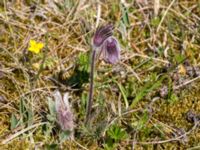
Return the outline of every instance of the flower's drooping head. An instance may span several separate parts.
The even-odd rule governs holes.
[[[107,24],[109,25],[102,26],[98,28],[94,35],[93,40],[93,45],[94,49],[99,49],[98,54],[100,54],[105,62],[112,64],[114,64],[118,62],[120,58],[120,46],[118,41],[113,35],[113,25]]]
[[[107,38],[104,43],[102,49],[102,53],[104,61],[111,64],[114,64],[118,62],[120,58],[120,47],[118,42],[116,38],[115,40],[115,38],[111,36],[112,37]]]
[[[102,27],[98,28],[94,35],[93,40],[93,46],[98,47],[100,47],[103,43],[108,37],[112,36],[113,32],[112,34],[113,28],[113,26],[109,24],[105,26],[100,26]]]

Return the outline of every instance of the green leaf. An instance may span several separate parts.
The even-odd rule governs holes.
[[[159,79],[155,81],[149,83],[149,82],[144,85],[144,87],[140,89],[138,93],[133,101],[131,105],[131,109],[132,108],[145,96],[152,91],[158,88],[162,85],[162,81],[166,78],[168,78],[168,76],[164,76]]]
[[[20,99],[20,122],[19,120],[20,124],[28,121],[28,114],[25,101],[24,99]]]
[[[74,72],[71,77],[70,77],[66,80],[63,82],[67,83],[65,84],[71,87],[72,88],[80,89],[84,83],[90,82],[89,81],[89,73],[86,71],[82,71],[77,68],[74,70]]]
[[[10,119],[11,125],[11,130],[17,127],[18,123],[18,121],[14,114],[11,115],[11,121]]]
[[[49,115],[48,113],[47,118],[49,121],[54,122],[56,121],[56,117],[52,115]]]
[[[123,25],[124,23],[126,27],[130,25],[128,13],[128,9],[122,4],[121,3],[121,8],[120,6],[122,13],[122,19]]]
[[[45,145],[45,150],[59,150],[59,148],[57,144],[50,144],[48,145],[49,144]]]
[[[183,62],[184,59],[185,61],[185,56],[180,54],[176,54],[178,55],[175,55],[175,59],[177,63]]]
[[[152,27],[153,25],[154,28],[158,26],[160,22],[160,18],[156,17],[154,18],[152,18],[150,23]]]
[[[112,144],[108,143],[104,144],[103,145],[104,149],[107,150],[116,150],[117,148],[117,144],[113,143]]]
[[[48,101],[48,105],[50,113],[50,115],[54,116],[56,114],[55,103],[50,97],[47,97]]]
[[[78,63],[79,69],[80,71],[84,71],[89,72],[89,56],[88,55],[84,53],[80,53],[78,59]]]
[[[27,112],[28,113],[27,116],[28,122],[28,126],[32,125],[33,124],[33,120],[34,114],[32,110],[28,109]]]
[[[54,101],[49,97],[47,97],[48,101],[48,106],[50,114],[47,114],[47,119],[52,122],[55,122],[56,120],[56,114],[55,101]]]
[[[20,99],[20,114],[22,117],[25,111],[25,107],[23,99]]]
[[[126,109],[129,107],[127,96],[125,88],[119,83],[118,82],[114,80],[114,81],[118,86],[120,90],[120,92],[121,92],[125,103]]]
[[[127,138],[128,136],[127,132],[120,127],[116,125],[112,125],[114,126],[111,126],[109,130],[107,132],[110,137],[111,138],[115,140],[116,141],[117,141]]]
[[[86,108],[88,96],[87,93],[82,93],[81,98],[81,109],[80,113],[83,115],[85,115],[85,113],[86,109],[84,108]]]
[[[146,111],[145,111],[143,116],[142,117],[139,121],[137,127],[138,131],[139,130],[143,128],[147,122],[149,118],[148,112]]]
[[[170,96],[169,102],[171,103],[169,104],[173,104],[178,101],[178,98],[176,94],[172,93]]]
[[[70,135],[71,132],[69,131],[63,131],[59,134],[59,138],[60,142],[62,142],[68,139]]]

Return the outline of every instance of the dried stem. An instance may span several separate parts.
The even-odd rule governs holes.
[[[94,71],[95,61],[96,51],[95,48],[92,52],[91,65],[90,76],[90,80],[89,95],[87,107],[87,112],[85,124],[88,124],[90,120],[91,115],[91,111],[93,100],[93,95],[94,81]]]

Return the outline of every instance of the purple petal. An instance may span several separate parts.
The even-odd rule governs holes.
[[[109,24],[105,26],[100,26],[102,27],[98,28],[94,35],[93,39],[93,43],[95,47],[100,47],[103,43],[108,37],[112,36],[112,34],[113,26]]]
[[[114,37],[110,37],[108,38],[107,38],[103,45],[102,49],[103,57],[104,61],[111,64],[114,64],[118,62],[120,58],[120,47],[118,42]]]

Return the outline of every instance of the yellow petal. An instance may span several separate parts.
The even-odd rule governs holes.
[[[44,44],[42,43],[38,43],[37,46],[37,48],[41,50],[44,46]]]
[[[28,50],[36,54],[38,54],[40,51],[44,46],[44,44],[39,42],[38,43],[34,40],[30,40],[29,46]]]
[[[32,46],[33,47],[29,47],[28,50],[31,52],[38,54],[39,53],[39,49],[36,48]]]
[[[36,54],[37,54],[41,51],[39,49],[35,49],[33,52]]]
[[[30,47],[33,46],[37,45],[36,44],[36,41],[34,40],[30,40]]]

